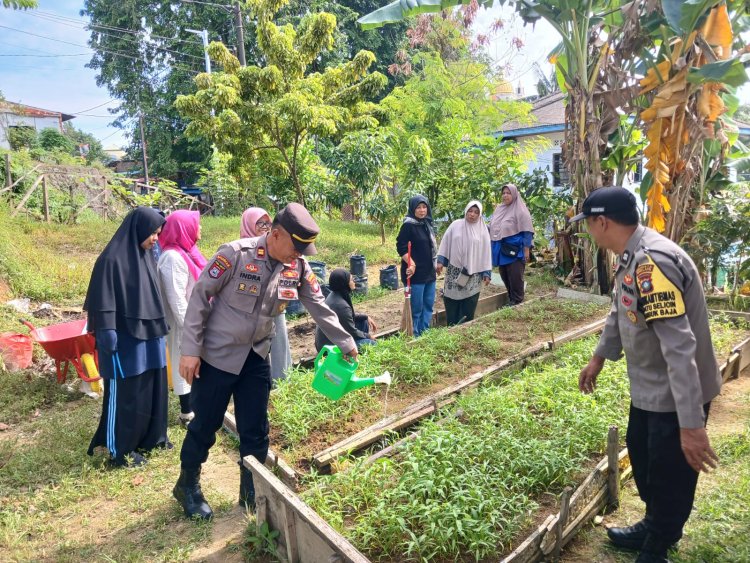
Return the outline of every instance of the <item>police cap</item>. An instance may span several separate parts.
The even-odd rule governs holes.
[[[297,251],[304,255],[315,255],[317,252],[314,242],[320,231],[319,227],[305,207],[298,203],[291,202],[277,214],[276,220],[290,235]]]
[[[638,211],[635,197],[631,191],[621,187],[605,187],[596,189],[589,194],[584,201],[582,207],[582,212],[572,218],[571,222],[578,221],[586,217],[600,215],[607,216],[616,215],[631,214]]]

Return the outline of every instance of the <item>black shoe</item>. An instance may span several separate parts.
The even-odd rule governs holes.
[[[147,463],[147,459],[144,456],[137,452],[133,451],[121,457],[116,458],[109,461],[110,466],[117,467],[139,467],[144,465]]]
[[[670,563],[668,558],[666,554],[658,554],[644,551],[644,552],[639,553],[635,563]]]
[[[642,549],[635,563],[670,563],[667,556],[669,550],[673,547],[677,540],[668,540],[653,533],[648,533],[643,543]]]
[[[241,478],[240,483],[239,502],[240,506],[254,513],[256,508],[255,491],[252,472],[243,466],[240,466],[240,476]]]
[[[648,530],[645,520],[642,520],[632,526],[624,527],[613,527],[607,529],[607,534],[611,542],[617,547],[634,550],[641,550],[647,534]]]
[[[202,493],[200,485],[200,468],[196,469],[190,469],[182,468],[179,479],[173,490],[173,495],[183,508],[185,513],[188,518],[197,518],[205,520],[211,519],[213,515],[212,509],[206,501]]]

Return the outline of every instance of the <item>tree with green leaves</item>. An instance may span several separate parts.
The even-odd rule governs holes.
[[[83,156],[87,164],[91,164],[97,162],[105,164],[111,159],[104,151],[102,144],[94,135],[75,128],[68,121],[64,125],[64,133],[72,142],[74,146],[73,150],[75,154],[81,154],[81,147],[88,147]]]
[[[393,147],[396,175],[400,185],[424,192],[438,213],[447,213],[450,217],[459,216],[466,202],[473,197],[488,198],[493,182],[509,181],[520,161],[531,156],[531,146],[517,147],[499,141],[492,135],[510,121],[527,122],[531,106],[524,102],[505,100],[491,101],[489,97],[498,79],[491,71],[487,64],[467,54],[451,62],[444,61],[436,51],[413,54],[413,72],[404,85],[396,88],[381,103]],[[430,165],[420,169],[416,175],[410,173],[413,156],[420,143],[426,145]]]
[[[221,151],[231,155],[231,169],[239,173],[249,170],[261,155],[270,152],[294,186],[294,198],[301,203],[307,203],[306,189],[301,179],[304,172],[300,165],[307,146],[316,138],[332,138],[354,130],[378,126],[378,120],[374,116],[375,104],[368,101],[386,85],[387,79],[380,72],[368,72],[375,59],[370,51],[359,51],[350,61],[311,73],[311,65],[325,52],[334,47],[335,16],[327,13],[314,13],[304,18],[296,29],[290,24],[279,26],[273,21],[278,9],[286,4],[285,0],[251,0],[248,4],[252,10],[256,27],[256,43],[264,64],[241,67],[238,61],[222,43],[214,42],[209,47],[210,57],[223,69],[210,75],[201,73],[196,79],[197,93],[178,97],[175,106],[189,122],[186,133],[189,137],[209,140]]]
[[[180,183],[191,183],[196,180],[200,170],[208,165],[211,154],[210,143],[188,139],[184,135],[186,124],[173,106],[176,96],[194,92],[193,78],[204,69],[204,50],[200,38],[185,30],[206,28],[211,38],[219,39],[229,46],[236,43],[231,13],[222,7],[200,3],[166,3],[153,0],[85,0],[82,14],[90,18],[90,46],[95,52],[88,66],[97,71],[97,84],[107,87],[112,97],[119,101],[119,107],[113,111],[113,123],[128,132],[131,142],[129,153],[140,160],[141,146],[138,115],[143,112],[150,171],[154,176],[175,178]]]
[[[381,6],[381,0],[290,0],[288,4],[278,12],[277,19],[278,24],[292,23],[296,27],[308,13],[325,12],[335,15],[337,23],[336,27],[334,48],[323,53],[312,65],[313,72],[331,65],[341,64],[349,60],[353,55],[361,50],[367,50],[373,52],[376,58],[373,68],[388,77],[389,85],[381,91],[380,96],[385,96],[397,83],[402,82],[397,73],[391,72],[393,66],[397,61],[397,54],[402,48],[409,25],[405,22],[375,30],[364,30],[356,23],[359,17]]]

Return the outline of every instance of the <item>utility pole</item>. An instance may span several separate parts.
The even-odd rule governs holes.
[[[208,39],[208,31],[205,29],[201,30],[185,29],[185,31],[199,35],[202,39],[204,50],[206,73],[211,74],[211,64],[209,55],[207,49],[209,44]]]
[[[142,153],[143,163],[145,182],[146,185],[150,185],[149,178],[147,159],[147,154],[145,138],[144,123],[143,111],[139,109],[140,137],[141,135]]]
[[[244,41],[244,30],[241,10],[239,1],[236,1],[233,8],[235,17],[235,22],[237,39],[238,57],[241,66],[246,66],[246,59]]]

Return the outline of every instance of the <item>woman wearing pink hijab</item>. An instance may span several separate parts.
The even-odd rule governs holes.
[[[273,380],[286,378],[286,372],[292,365],[286,322],[285,311],[274,317],[275,335],[272,340],[270,353],[271,359],[271,375]],[[240,231],[241,238],[250,238],[263,236],[271,230],[272,224],[270,216],[264,209],[257,207],[252,207],[244,211],[241,222]]]
[[[168,360],[172,368],[171,372],[174,391],[180,401],[180,422],[187,425],[194,417],[190,403],[190,385],[180,376],[178,371],[183,325],[189,299],[196,281],[206,264],[206,260],[196,245],[201,236],[200,215],[199,211],[177,210],[169,215],[159,237],[159,241],[162,251],[157,265],[162,296],[170,331],[166,338],[169,355]]]

